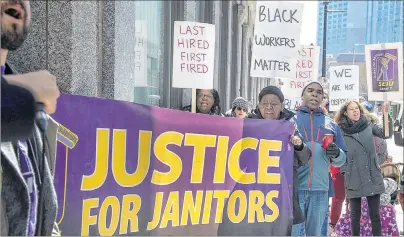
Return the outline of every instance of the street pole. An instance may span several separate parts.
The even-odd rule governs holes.
[[[327,37],[326,39],[327,33],[327,20],[328,2],[329,4],[328,0],[324,0],[323,2],[324,6],[323,23],[323,44],[322,64],[322,77],[325,78],[326,76],[326,45]]]

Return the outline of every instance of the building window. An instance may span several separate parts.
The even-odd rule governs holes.
[[[162,62],[163,41],[164,37],[163,28],[163,6],[164,2],[160,1],[115,1],[115,63],[114,98],[117,99],[143,104],[159,106],[161,101],[160,74]]]

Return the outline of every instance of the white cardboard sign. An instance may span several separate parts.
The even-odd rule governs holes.
[[[342,66],[338,66],[330,67],[329,72],[330,70],[329,91],[329,111],[335,111],[339,110],[342,105],[347,101],[352,100],[359,100],[359,66],[355,65],[344,65]]]
[[[308,82],[312,81],[317,80],[318,75],[319,55],[319,46],[315,46],[301,45],[298,54],[298,59],[296,63],[296,76],[292,79],[284,78],[280,78],[281,84],[281,89],[284,94],[285,98],[285,108],[296,111],[296,110],[301,104],[301,94],[304,87]]]
[[[256,1],[256,11],[252,55],[250,74],[253,77],[273,78],[278,77],[294,78],[296,74],[296,69],[295,67],[298,56],[298,51],[300,48],[300,37],[303,12],[303,4],[299,3],[280,1]]]
[[[215,25],[204,23],[184,21],[175,21],[174,24],[173,49],[173,70],[172,79],[173,77],[172,87],[181,88],[212,89],[213,87],[214,60],[215,52]]]
[[[298,59],[296,65],[296,77],[295,77],[297,81],[317,80],[318,76],[318,75],[320,48],[319,46],[301,45],[299,50],[298,53]]]

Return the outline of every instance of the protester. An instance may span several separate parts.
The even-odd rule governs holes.
[[[329,232],[333,233],[335,231],[335,227],[341,215],[344,199],[345,201],[345,192],[344,177],[345,165],[341,169],[336,167],[331,167],[332,178],[333,180],[333,185],[335,190],[335,194],[332,198],[332,202],[330,214]],[[376,149],[378,160],[379,165],[385,162],[388,155],[387,148],[387,144],[385,140],[374,136],[374,144]],[[373,105],[366,101],[362,103],[362,104],[366,110],[364,114],[372,124],[377,125],[378,123],[378,119],[375,114],[371,113],[373,109]]]
[[[223,116],[221,112],[220,101],[219,93],[214,89],[209,90],[201,89],[197,89],[196,92],[197,96],[196,107],[196,113],[206,114],[211,115],[216,115]],[[186,111],[191,111],[191,106],[187,106],[182,109]]]
[[[44,148],[44,142],[38,129],[34,124],[34,130],[29,138],[19,140],[14,143],[6,142],[1,142],[1,207],[0,211],[1,223],[1,236],[9,236],[58,235],[57,226],[55,222],[57,210],[57,202],[56,195],[47,159],[45,159]],[[17,0],[10,0],[1,2],[1,64],[4,69],[2,72],[6,73],[9,69],[6,64],[6,58],[9,50],[14,50],[20,47],[26,38],[30,22],[31,15],[29,1]],[[21,86],[27,83],[31,75],[27,75],[20,77],[6,77],[7,80],[11,81],[24,78],[24,83],[17,85]],[[13,128],[25,130],[31,125],[26,125],[23,129],[19,128]],[[31,98],[24,103],[27,104],[32,103]],[[37,72],[36,77],[42,72]],[[34,91],[31,91],[36,99]],[[29,98],[26,96],[20,99]]]
[[[302,92],[302,106],[298,109],[296,123],[301,134],[304,134],[304,141],[311,151],[312,156],[310,161],[310,165],[298,168],[299,199],[301,207],[305,215],[306,221],[302,224],[294,225],[292,235],[298,235],[317,236],[321,235],[321,229],[325,219],[328,206],[329,193],[330,187],[329,168],[330,164],[336,167],[340,167],[345,163],[346,157],[345,153],[346,149],[345,143],[339,127],[329,117],[325,116],[321,106],[323,99],[323,89],[320,83],[315,80],[306,84]],[[332,134],[334,141],[329,144],[326,149],[322,147],[322,141],[325,134]]]
[[[261,90],[259,97],[259,103],[254,111],[247,117],[250,119],[260,119],[283,120],[295,122],[295,114],[292,112],[284,108],[283,104],[284,100],[284,95],[278,87],[274,86],[269,86]],[[226,236],[235,235],[267,236],[280,235],[285,232],[286,227],[290,233],[291,230],[291,226],[287,227],[282,226],[272,226],[268,223],[256,223],[244,225],[239,223],[231,223],[227,219],[221,224],[219,225],[218,234]],[[305,218],[299,206],[299,201],[297,193],[297,167],[303,166],[307,164],[310,158],[311,152],[303,142],[300,135],[296,129],[294,136],[291,136],[291,142],[294,146],[294,161],[293,165],[294,169],[293,194],[293,224],[296,224],[304,222]]]
[[[348,154],[346,171],[345,175],[346,193],[349,202],[351,213],[351,228],[353,236],[360,236],[361,197],[366,197],[368,202],[370,218],[372,225],[372,232],[374,236],[379,236],[382,234],[381,229],[381,225],[379,212],[380,204],[380,196],[385,190],[383,179],[378,163],[378,159],[373,140],[373,135],[385,139],[385,137],[383,129],[371,123],[365,115],[363,107],[356,101],[348,101],[339,110],[335,120],[341,127],[348,149]],[[390,121],[390,129],[392,132],[392,124]]]
[[[237,97],[232,103],[232,109],[227,112],[226,113],[226,117],[233,117],[243,119],[249,115],[250,109],[249,102],[245,99],[242,97]]]

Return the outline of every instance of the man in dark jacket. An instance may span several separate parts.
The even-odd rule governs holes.
[[[1,142],[1,207],[0,211],[1,223],[1,228],[0,232],[1,236],[9,236],[58,235],[57,225],[55,223],[57,208],[57,202],[56,195],[53,184],[53,180],[45,154],[44,136],[35,125],[33,131],[28,139],[20,136],[20,140],[13,142]],[[26,38],[30,21],[30,6],[28,1],[18,0],[11,0],[7,1],[1,1],[1,58],[2,74],[12,71],[6,65],[6,57],[9,50],[14,50],[20,47]],[[24,130],[32,126],[32,98],[24,102],[27,107],[27,114],[28,124]],[[14,80],[22,77],[12,76],[8,79]],[[14,127],[18,130],[21,127]],[[2,80],[2,84],[7,81]]]
[[[283,235],[287,232],[291,234],[292,224],[304,223],[305,219],[304,215],[300,207],[297,192],[297,167],[307,164],[311,155],[310,151],[302,141],[297,129],[294,136],[291,136],[291,142],[294,146],[294,161],[293,168],[294,172],[293,177],[293,221],[291,221],[289,225],[277,226],[275,227],[269,223],[239,224],[234,224],[224,220],[223,223],[219,225],[218,235],[228,236],[233,235],[247,235],[262,236]],[[283,103],[284,101],[284,96],[280,89],[274,86],[268,86],[261,91],[259,95],[259,103],[253,113],[247,117],[251,119],[264,119],[285,120],[294,122],[294,113],[288,110],[284,109]]]

